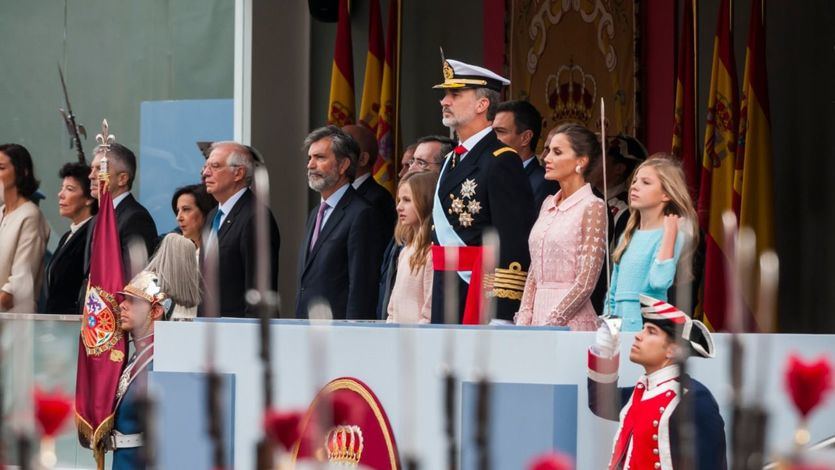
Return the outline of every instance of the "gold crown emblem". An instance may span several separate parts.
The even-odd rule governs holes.
[[[345,464],[357,466],[360,462],[364,446],[363,436],[360,427],[355,425],[340,425],[333,428],[327,433],[325,445],[329,462]]]
[[[596,97],[596,82],[593,76],[586,74],[582,67],[573,63],[568,65],[562,65],[556,74],[549,75],[546,81],[546,101],[553,112],[552,119],[555,123],[572,122],[588,125],[591,121]]]
[[[450,80],[454,78],[454,71],[453,69],[447,61],[444,61],[443,68],[443,75],[445,80]]]

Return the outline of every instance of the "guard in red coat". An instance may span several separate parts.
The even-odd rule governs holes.
[[[689,419],[693,427],[692,468],[703,470],[722,470],[727,468],[724,423],[715,400],[710,391],[698,381],[680,375],[679,366],[675,363],[681,342],[688,344],[690,355],[706,358],[714,357],[714,347],[710,333],[702,323],[692,319],[670,304],[642,295],[640,299],[642,305],[643,329],[636,336],[629,355],[631,361],[644,367],[645,373],[634,387],[618,388],[619,336],[605,323],[597,332],[596,344],[589,349],[588,358],[589,373],[588,386],[589,408],[598,416],[620,422],[608,468],[613,469],[659,469],[670,470],[679,468],[682,457],[678,432],[682,420]],[[682,398],[681,383],[692,410],[684,417],[678,406]]]

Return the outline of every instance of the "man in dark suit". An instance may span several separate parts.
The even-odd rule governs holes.
[[[135,178],[137,165],[135,155],[129,148],[117,143],[111,143],[107,152],[108,170],[110,177],[110,190],[114,205],[122,255],[123,269],[126,279],[131,279],[133,272],[139,272],[144,266],[152,252],[158,235],[156,226],[148,210],[138,202],[130,192]],[[89,176],[91,193],[95,198],[99,198],[99,175],[101,168],[101,161],[104,154],[102,147],[96,147],[91,165],[91,171]],[[96,221],[95,216],[88,232],[85,254],[85,279],[89,274],[89,264],[93,231]],[[86,280],[81,287],[82,302],[86,286]]]
[[[459,143],[442,167],[433,212],[433,260],[435,264],[432,304],[432,323],[444,323],[445,296],[455,294],[444,291],[445,254],[455,251],[458,263],[455,267],[458,283],[458,318],[449,321],[471,324],[480,323],[477,289],[484,284],[493,287],[489,295],[495,297],[496,319],[509,324],[519,307],[530,261],[527,239],[534,220],[533,195],[520,158],[514,150],[501,143],[490,125],[499,102],[499,93],[508,80],[486,69],[448,59],[444,64],[444,82],[434,87],[444,89],[445,94],[441,102],[443,124],[457,132]],[[501,245],[495,271],[480,278],[475,276],[480,270],[481,264],[477,257],[481,253],[482,235],[490,227],[496,230]]]
[[[383,238],[387,240],[392,237],[396,220],[396,212],[394,199],[389,191],[375,181],[372,172],[378,153],[378,147],[375,135],[366,127],[355,125],[343,126],[343,131],[354,139],[360,148],[360,154],[357,165],[356,176],[351,184],[358,194],[371,204],[376,209],[379,219],[378,224],[383,232]]]
[[[334,319],[374,319],[376,305],[380,263],[385,242],[376,211],[350,184],[354,177],[360,149],[355,140],[336,126],[328,126],[314,130],[305,140],[304,147],[308,157],[308,185],[322,196],[320,205],[311,212],[307,224],[305,241],[300,251],[296,318],[308,318],[310,307],[318,301],[329,303]]]
[[[517,101],[509,101],[499,104],[492,126],[500,141],[514,149],[521,159],[530,183],[534,196],[534,206],[537,213],[546,197],[555,194],[559,188],[557,182],[545,180],[544,176],[545,172],[536,156],[535,151],[541,134],[542,124],[542,117],[538,110],[528,101],[519,100]]]
[[[256,287],[256,266],[258,257],[265,257],[270,262],[269,289],[276,291],[278,280],[278,259],[280,247],[280,233],[272,212],[267,207],[269,230],[269,252],[257,252],[255,218],[256,203],[251,187],[256,161],[256,157],[250,147],[232,141],[214,142],[208,150],[208,157],[202,173],[207,192],[219,203],[206,217],[208,225],[204,230],[204,247],[209,251],[216,245],[218,256],[218,269],[217,278],[219,315],[229,317],[257,317],[257,312],[245,299],[246,292]],[[206,278],[206,264],[201,262],[201,268]],[[205,302],[201,304],[200,313],[205,313]]]

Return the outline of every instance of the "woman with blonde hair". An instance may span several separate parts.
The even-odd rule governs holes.
[[[430,172],[409,173],[402,179],[398,188],[397,199],[398,220],[395,229],[395,241],[403,247],[398,258],[396,278],[389,301],[387,323],[429,323],[431,319],[433,269],[431,251],[431,231],[434,190],[437,182],[437,175]]]
[[[676,279],[686,281],[692,277],[691,258],[698,237],[697,226],[697,216],[687,188],[684,173],[679,163],[666,154],[654,154],[637,168],[632,180],[629,193],[629,218],[623,234],[612,256],[614,265],[607,302],[607,313],[623,319],[622,331],[638,331],[642,329],[642,320],[639,296],[643,294],[663,301],[667,301],[667,292]]]

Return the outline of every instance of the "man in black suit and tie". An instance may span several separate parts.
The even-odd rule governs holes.
[[[143,268],[153,250],[158,235],[156,225],[147,209],[136,200],[131,192],[137,169],[136,156],[130,149],[118,143],[111,143],[107,152],[108,169],[110,177],[110,190],[115,210],[117,226],[121,246],[123,270],[126,279],[132,278],[133,270],[137,272]],[[104,155],[104,149],[100,146],[95,149],[89,176],[91,193],[97,200],[99,197],[99,173],[101,169],[101,160]],[[89,264],[93,231],[96,221],[95,216],[88,232],[85,254],[85,279],[89,274]],[[81,288],[81,306],[86,290],[86,279]],[[142,253],[130,250],[131,246],[138,247]]]
[[[202,174],[207,192],[220,204],[205,217],[208,225],[204,230],[204,248],[211,249],[216,245],[218,256],[218,287],[219,315],[227,317],[255,317],[259,312],[245,301],[247,291],[256,287],[256,257],[265,257],[270,261],[269,289],[276,291],[278,278],[278,259],[280,247],[280,236],[278,226],[272,213],[268,208],[269,238],[269,253],[256,253],[255,212],[256,202],[251,188],[256,158],[251,148],[232,141],[214,142],[207,151],[208,155]],[[201,305],[201,315],[206,305]],[[206,263],[201,263],[204,270]]]
[[[296,318],[308,318],[310,308],[317,300],[329,303],[334,319],[373,319],[376,305],[380,263],[385,242],[376,211],[352,186],[361,150],[355,140],[336,126],[327,126],[313,131],[303,142],[308,158],[308,185],[321,194],[321,204],[311,212],[307,225],[305,242],[301,248],[299,263],[299,286],[297,297]]]
[[[528,101],[518,100],[504,102],[499,104],[493,126],[498,138],[506,145],[512,147],[521,158],[533,192],[535,209],[538,212],[545,198],[556,193],[558,189],[557,181],[547,181],[544,177],[544,170],[536,156],[535,151],[542,131],[542,117],[538,110]]]
[[[391,193],[375,181],[372,172],[378,153],[378,148],[376,137],[368,128],[357,125],[348,125],[341,128],[344,132],[353,138],[359,146],[360,154],[357,165],[356,176],[351,184],[355,191],[376,209],[379,217],[378,223],[383,231],[383,237],[387,240],[392,237],[396,219],[395,203]]]

